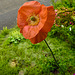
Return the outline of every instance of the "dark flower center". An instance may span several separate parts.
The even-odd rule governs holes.
[[[33,16],[32,16],[29,18],[33,21],[36,21],[36,18]]]

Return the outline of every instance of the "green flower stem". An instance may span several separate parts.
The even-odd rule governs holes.
[[[58,67],[60,67],[61,71],[62,70],[63,74],[61,75],[65,75],[65,73],[59,65],[57,62],[57,60],[56,60],[54,55],[51,49],[46,41],[47,40],[44,40],[51,53]]]

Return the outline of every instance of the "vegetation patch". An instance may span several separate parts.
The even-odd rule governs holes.
[[[1,59],[0,64],[1,64],[0,67],[1,71],[0,69],[0,74],[3,75],[8,75],[12,74],[11,75],[15,74],[16,75],[20,74],[20,72],[21,72],[26,75],[40,75],[38,74],[43,75],[41,74],[45,75],[49,75],[49,74],[53,75],[57,74],[55,75],[61,75],[62,70],[61,72],[60,68],[57,67],[51,54],[44,41],[43,41],[40,43],[33,45],[35,44],[33,44],[28,40],[23,38],[23,36],[19,33],[19,29],[16,27],[17,28],[7,29],[8,31],[8,35],[7,33],[1,34],[6,30],[2,30],[1,32],[0,39],[0,61]],[[51,31],[50,33],[49,31],[48,37],[45,39],[49,42],[48,43],[52,50],[61,68],[64,69],[66,75],[69,74],[67,75],[72,75],[74,73],[75,67],[74,68],[75,64],[74,58],[75,52],[74,54],[74,49],[75,48],[71,47],[71,44],[66,42],[62,40],[57,38],[58,37],[51,37],[53,31]],[[16,40],[17,38],[17,33],[20,39],[20,41],[18,40],[18,43],[15,44],[13,41],[11,44],[11,40],[9,41],[8,41],[11,36]],[[14,34],[11,33],[15,32],[14,33]],[[22,38],[24,39],[21,39]]]

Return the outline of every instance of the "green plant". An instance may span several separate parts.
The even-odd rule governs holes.
[[[2,34],[4,36],[8,34],[9,33],[9,29],[8,31],[7,27],[3,27],[3,30],[0,31],[1,35],[0,33],[0,37]]]
[[[16,44],[20,42],[21,41],[25,40],[25,39],[22,35],[18,30],[16,30],[14,31],[9,34],[8,41],[11,43],[15,43]]]
[[[54,61],[50,61],[49,59],[44,63],[42,63],[43,70],[43,74],[44,72],[47,73],[53,72],[57,71],[58,67]]]
[[[74,8],[67,8],[63,7],[57,10],[56,8],[55,12],[56,10],[56,15],[55,24],[58,25],[62,25],[66,26],[66,27],[70,25],[74,25],[75,23],[74,19],[75,21],[74,16],[75,16],[74,12],[75,14]]]
[[[50,3],[51,4],[55,7],[53,8],[58,8],[59,9],[61,7],[66,7],[70,8],[75,7],[75,0],[60,0],[54,1],[56,0],[51,0]]]
[[[61,0],[62,4],[66,7],[70,7],[70,8],[75,6],[74,4],[75,2],[74,0],[63,0],[65,1]]]
[[[51,30],[52,31],[48,33],[48,36],[52,37],[56,37],[60,39],[69,43],[69,45],[70,43],[73,48],[75,44],[74,40],[75,40],[74,36],[75,38],[75,25],[71,26],[73,25],[71,25],[67,27],[61,27],[61,24],[60,27],[55,25],[54,25]],[[70,29],[71,27],[71,31]]]
[[[35,45],[31,44],[32,43],[28,40],[22,41],[24,42],[18,42],[20,43],[16,45],[14,44],[9,45],[7,44],[8,42],[8,37],[12,35],[10,34],[15,35],[13,36],[16,38],[17,33],[18,35],[18,29],[14,28],[9,30],[9,35],[8,33],[5,37],[1,38],[4,40],[2,42],[0,39],[0,43],[2,43],[2,45],[0,45],[0,70],[1,68],[0,73],[2,75],[18,75],[20,70],[23,70],[25,74],[26,75],[43,75],[41,74],[46,75],[62,75],[59,72],[59,71],[62,72],[56,65],[49,51],[49,50],[43,41],[42,42]],[[53,26],[51,32],[51,33],[50,35],[50,31],[47,38],[46,39],[48,42],[50,46],[51,47],[54,54],[56,58],[59,62],[58,62],[61,67],[65,70],[66,75],[71,75],[73,74],[75,70],[74,65],[75,67],[74,60],[74,50],[73,46],[71,49],[70,45],[72,44],[68,45],[70,44],[60,39],[58,39],[56,38],[57,34],[56,36],[54,35],[56,32],[57,31],[61,32],[60,31],[61,29],[65,29],[64,28],[56,26]],[[69,31],[69,27],[66,28],[68,29],[66,29],[69,34],[73,36],[74,33],[75,35],[74,29],[75,27],[72,26],[72,31],[73,32]],[[9,63],[11,62],[9,61],[16,61],[18,63],[15,67],[11,67]],[[54,34],[52,33],[55,30]],[[6,43],[5,47],[3,44],[5,44]],[[16,33],[14,34],[12,34],[14,33],[12,32]],[[14,32],[15,31],[17,31],[17,32]],[[10,44],[10,42],[8,43]],[[12,43],[14,43],[13,41]],[[66,34],[66,31],[65,32]],[[7,43],[6,41],[7,40]]]

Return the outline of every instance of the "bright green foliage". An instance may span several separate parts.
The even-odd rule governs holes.
[[[51,0],[50,3],[51,4],[53,5],[55,9],[58,8],[62,7],[66,7],[70,8],[75,7],[75,0],[60,0],[54,1],[56,0]]]
[[[15,43],[16,44],[23,40],[25,40],[25,39],[21,33],[17,30],[15,30],[9,34],[8,41],[11,43]]]
[[[64,41],[70,44],[71,44],[72,47],[75,47],[75,37],[74,39],[75,35],[75,25],[72,26],[71,25],[67,27],[61,27],[61,24],[60,27],[55,25],[54,25],[51,30],[52,31],[48,33],[50,37],[55,37]],[[70,32],[70,28],[71,26],[71,31]]]
[[[55,24],[61,26],[59,25],[63,25],[67,27],[67,26],[71,25],[75,25],[75,13],[74,8],[67,8],[63,7],[59,9],[56,9],[56,15]]]
[[[53,27],[52,28],[50,33],[48,33],[50,37],[56,37],[64,41],[66,41],[66,42],[71,44],[72,45],[70,46],[75,48],[75,37],[74,39],[75,35],[75,12],[74,8],[67,8],[63,7],[61,8],[60,6],[60,9],[57,9],[55,10],[56,14],[55,23]]]
[[[3,30],[0,31],[1,35],[0,33],[0,37],[3,36],[7,35],[9,31],[7,28],[8,27],[3,27]]]
[[[18,39],[18,37],[20,38],[24,37],[18,32],[20,31],[16,28],[12,28],[14,29],[10,29],[8,33],[5,37],[1,37],[0,40],[0,74],[3,75],[18,75],[21,70],[23,71],[25,75],[56,75],[54,74],[59,75],[61,75],[62,70],[61,72],[60,68],[57,67],[51,54],[44,41],[41,42],[37,44],[32,44],[29,40],[25,40],[21,39],[19,40],[21,41],[15,44],[13,43],[15,42],[9,43],[12,41],[8,41],[9,37],[11,37],[11,36],[16,39]],[[55,35],[52,35],[53,31],[53,28],[52,31],[49,33],[47,38],[46,39],[54,54],[61,68],[65,71],[66,75],[73,75],[73,74],[75,70],[75,66],[74,68],[75,64],[74,57],[75,53],[73,52],[75,52],[73,47],[69,47],[72,45],[69,43],[68,43],[56,38],[57,37],[53,38],[52,39],[51,35],[53,36]],[[11,63],[14,63],[12,66]],[[57,29],[59,29],[58,27]],[[75,33],[74,31],[71,32],[74,32]]]

